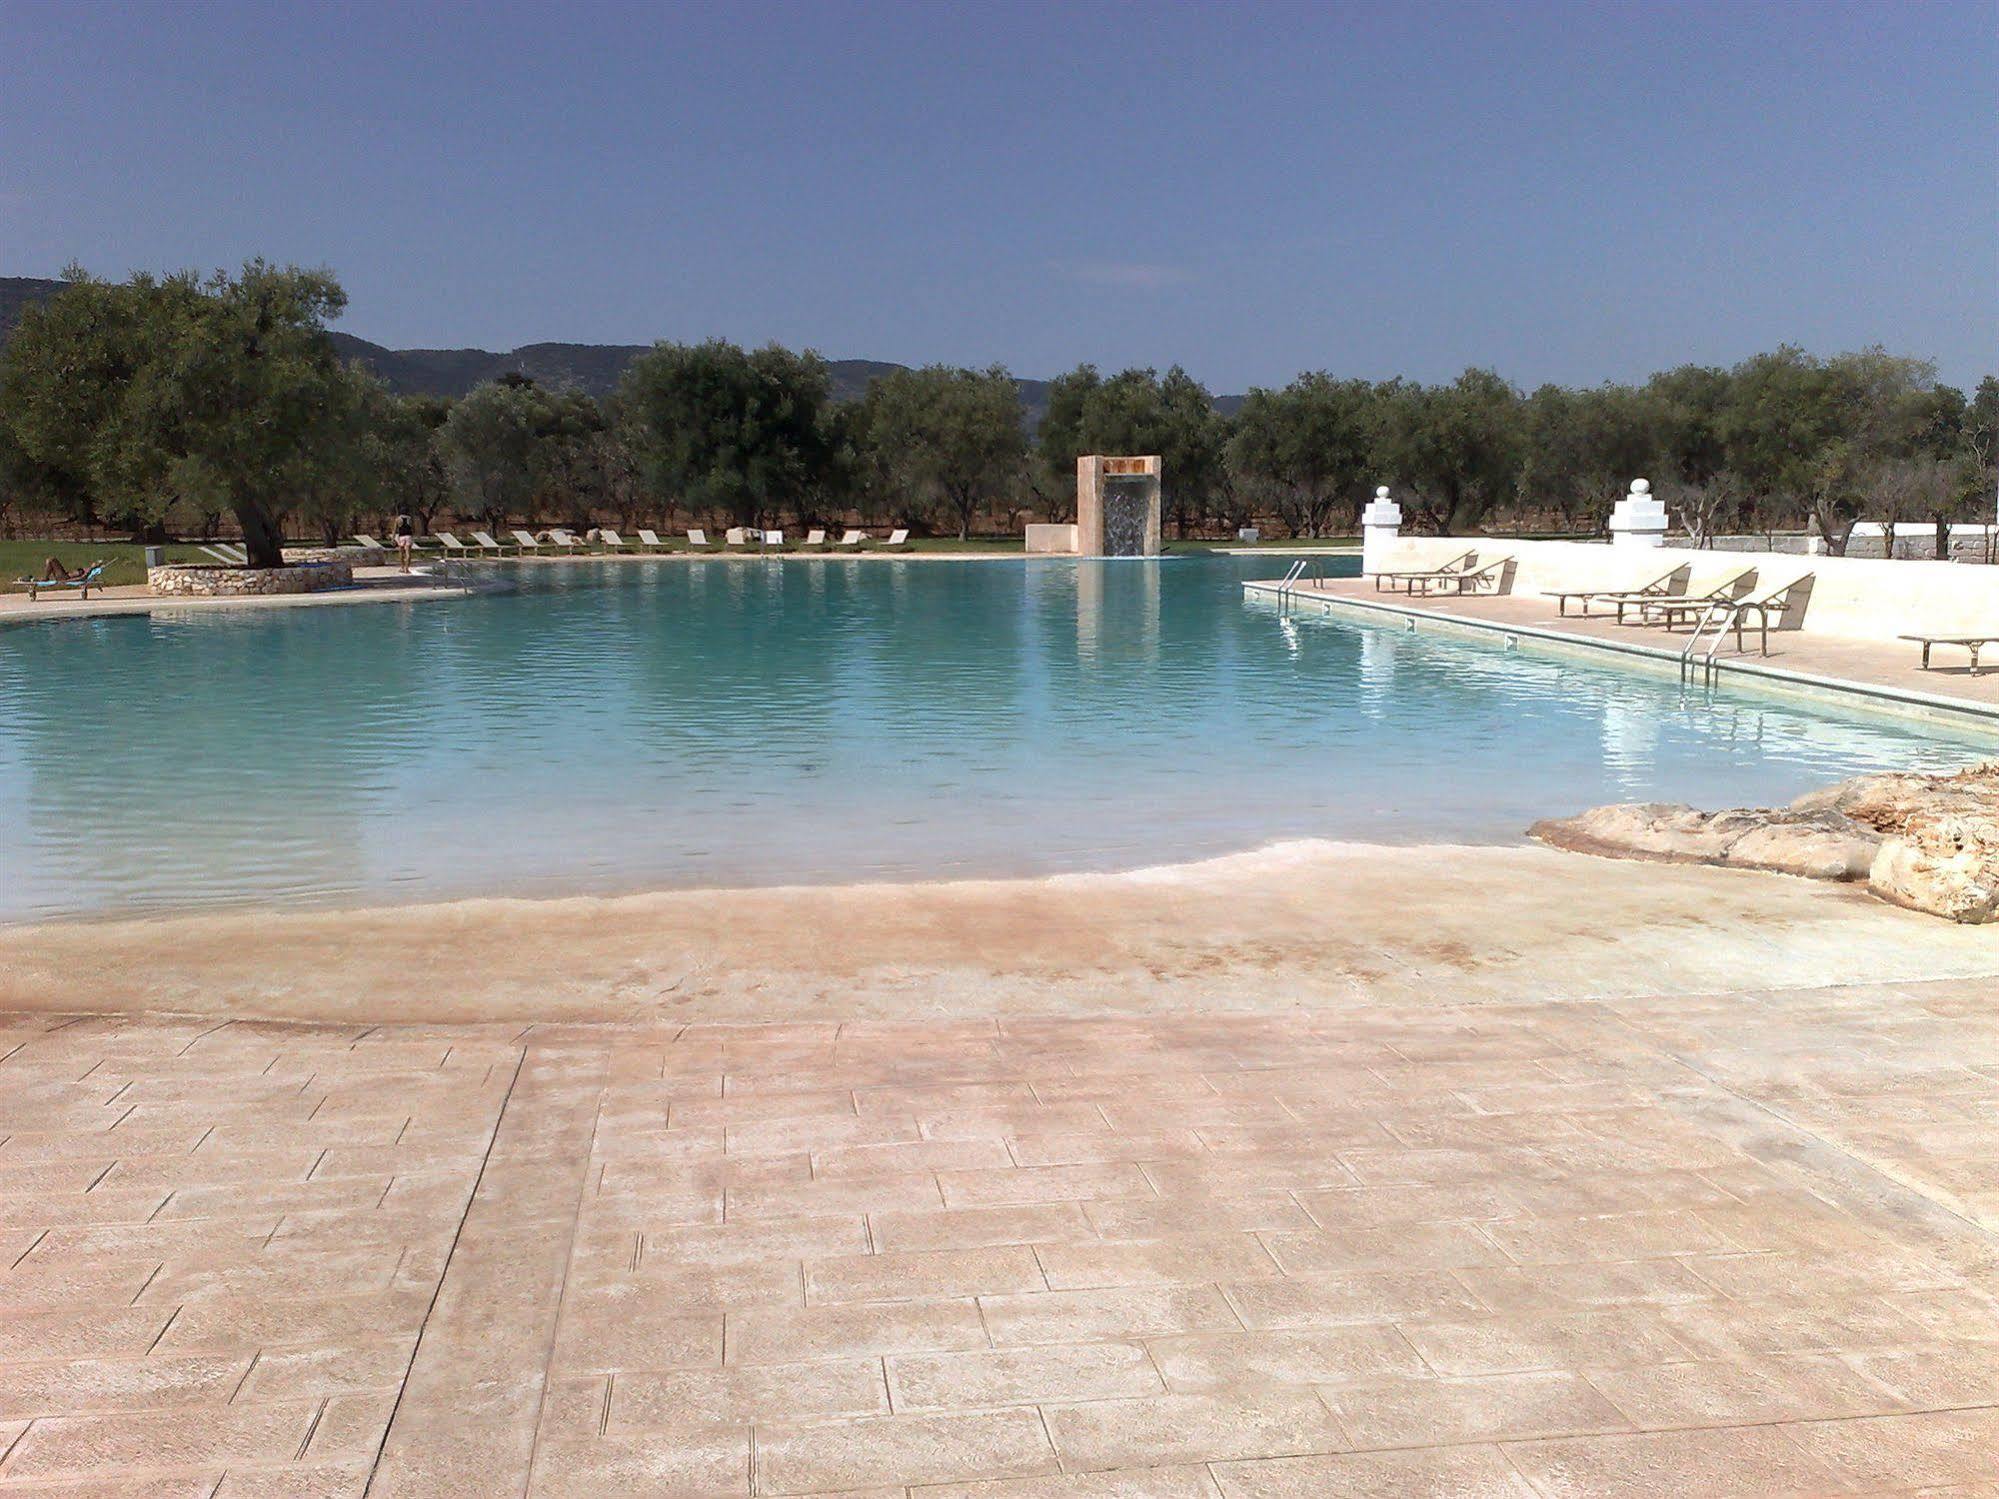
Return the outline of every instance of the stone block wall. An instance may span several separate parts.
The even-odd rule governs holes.
[[[182,597],[256,597],[307,593],[352,585],[352,564],[344,560],[328,561],[281,568],[254,568],[213,565],[171,564],[148,570],[148,590],[155,595]]]
[[[1031,555],[1054,555],[1075,554],[1078,549],[1078,528],[1073,524],[1030,523],[1025,526],[1025,551]]]

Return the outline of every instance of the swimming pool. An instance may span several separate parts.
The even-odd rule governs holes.
[[[516,589],[452,602],[74,620],[0,629],[0,921],[238,902],[359,904],[470,895],[1030,874],[1187,860],[1294,835],[1391,841],[1514,841],[1533,819],[1619,799],[1765,804],[1863,769],[1952,766],[1991,750],[1991,740],[1734,691],[1712,700],[1615,668],[1244,605],[1240,581],[1281,571],[1281,560],[1215,557],[1143,562],[705,561],[515,567]]]

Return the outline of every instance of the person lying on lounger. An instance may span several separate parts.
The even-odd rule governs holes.
[[[81,566],[71,570],[58,558],[52,556],[46,560],[42,581],[69,582],[79,582],[89,573],[89,568]]]

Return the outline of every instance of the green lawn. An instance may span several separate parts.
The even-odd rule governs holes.
[[[0,540],[0,580],[11,589],[16,579],[41,576],[48,558],[55,557],[74,570],[100,560],[108,564],[102,581],[108,585],[143,584],[146,580],[143,546],[126,542],[86,542],[35,540]],[[169,544],[165,549],[167,561],[212,562],[193,544]]]
[[[1291,551],[1354,548],[1363,544],[1359,536],[1308,538],[1278,538],[1265,536],[1256,543],[1245,543],[1232,539],[1225,539],[1168,543],[1167,550],[1262,550]]]
[[[1013,553],[1024,553],[1024,537],[975,537],[962,541],[952,537],[912,537],[906,549],[912,552]],[[884,549],[877,545],[874,549]]]

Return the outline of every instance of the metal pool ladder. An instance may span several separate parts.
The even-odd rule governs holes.
[[[1712,688],[1718,672],[1717,654],[1740,609],[1733,601],[1716,600],[1707,606],[1698,620],[1680,657],[1680,677],[1683,684],[1691,680],[1695,666],[1695,656],[1703,634],[1712,623],[1716,628],[1706,652],[1699,662],[1704,687]]]
[[[1307,579],[1309,569],[1310,579],[1316,581],[1321,575],[1318,560],[1301,558],[1293,561],[1285,575],[1278,583],[1275,591],[1280,604],[1294,600],[1298,590]]]

